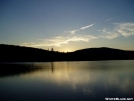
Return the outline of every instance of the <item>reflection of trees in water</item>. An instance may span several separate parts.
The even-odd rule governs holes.
[[[23,74],[30,73],[41,70],[51,70],[53,74],[54,70],[54,62],[50,62],[49,65],[46,63],[41,64],[39,63],[35,64],[37,63],[23,64],[25,63],[19,64],[8,64],[10,63],[6,64],[0,64],[0,77],[11,76],[15,75],[19,75]]]
[[[43,69],[42,67],[33,65],[34,64],[0,64],[0,77],[11,76],[15,75],[19,75],[28,73]]]
[[[52,74],[54,71],[54,65],[52,61],[51,63],[51,68]]]

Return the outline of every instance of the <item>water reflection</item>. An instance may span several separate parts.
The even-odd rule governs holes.
[[[53,62],[51,62],[51,68],[53,74],[54,69]]]
[[[132,85],[134,84],[134,80],[131,79],[134,78],[133,74],[134,68],[132,61],[128,63],[128,60],[127,62],[119,61],[103,61],[99,62],[57,62],[52,62],[51,64],[51,68],[45,69],[44,72],[40,73],[37,72],[37,75],[41,75],[38,77],[45,81],[47,80],[53,84],[57,84],[59,86],[63,86],[64,88],[69,87],[75,92],[80,91],[81,91],[85,94],[90,95],[99,95],[96,93],[100,93],[99,96],[101,93],[102,90],[107,96],[111,96],[111,91],[112,92],[114,92],[112,95],[113,96],[124,96],[125,93],[127,97],[128,95],[133,95],[134,89],[134,88]],[[42,64],[42,68],[44,66],[46,65]],[[48,71],[52,71],[52,75],[51,72]],[[49,79],[48,77],[49,74]]]
[[[30,73],[35,72],[35,71],[43,69],[41,66],[37,66],[31,63],[30,64],[26,63],[5,63],[3,64],[4,63],[0,64],[0,77],[4,77],[18,75]]]
[[[81,101],[86,101],[95,100],[104,101],[106,96],[107,97],[121,97],[125,98],[134,96],[134,61],[84,61],[82,62],[51,62],[27,64],[28,65],[24,68],[31,68],[25,72],[21,73],[21,76],[17,76],[15,77],[9,76],[5,79],[1,77],[0,82],[1,82],[0,87],[3,91],[7,91],[3,94],[1,90],[0,93],[3,97],[1,98],[0,96],[0,100],[7,99],[5,95],[9,95],[10,94],[14,91],[14,95],[20,96],[21,100],[19,101],[30,101],[28,100],[37,101],[43,101],[45,100],[50,101],[57,100],[72,101],[76,100]],[[10,96],[10,101],[16,99],[20,99],[15,96]],[[5,89],[7,88],[11,90],[9,90]],[[18,91],[22,93],[17,93]],[[14,89],[12,88],[17,88],[18,89]],[[32,98],[28,97],[31,96]],[[25,75],[22,74],[25,73]]]

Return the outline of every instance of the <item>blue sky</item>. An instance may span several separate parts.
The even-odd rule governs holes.
[[[48,49],[52,47],[57,51],[74,51],[78,49],[88,48],[95,47],[107,47],[123,49],[128,50],[134,50],[134,11],[134,0],[0,0],[0,44],[9,44],[18,45]]]

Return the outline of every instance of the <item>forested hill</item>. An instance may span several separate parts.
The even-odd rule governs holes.
[[[35,61],[53,61],[56,59],[54,58],[55,56],[61,54],[58,52],[50,51],[42,49],[35,48],[29,47],[17,46],[13,45],[9,45],[1,44],[0,47],[0,56],[1,54],[0,59],[0,61],[32,61],[30,62]]]
[[[128,51],[117,49],[109,48],[105,47],[99,48],[89,48],[85,49],[77,50],[73,52],[65,53],[58,52],[45,50],[36,48],[28,47],[17,46],[13,45],[9,45],[1,44],[0,47],[0,62],[29,62],[52,61],[80,61],[103,60],[130,60],[134,59],[134,51]]]

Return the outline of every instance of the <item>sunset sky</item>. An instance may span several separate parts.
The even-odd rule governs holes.
[[[55,51],[60,51],[65,52],[70,51],[74,51],[79,49],[97,47],[108,47],[129,50],[134,50],[134,0],[0,0],[0,44],[8,44],[17,45],[47,49],[51,49],[53,47]]]

